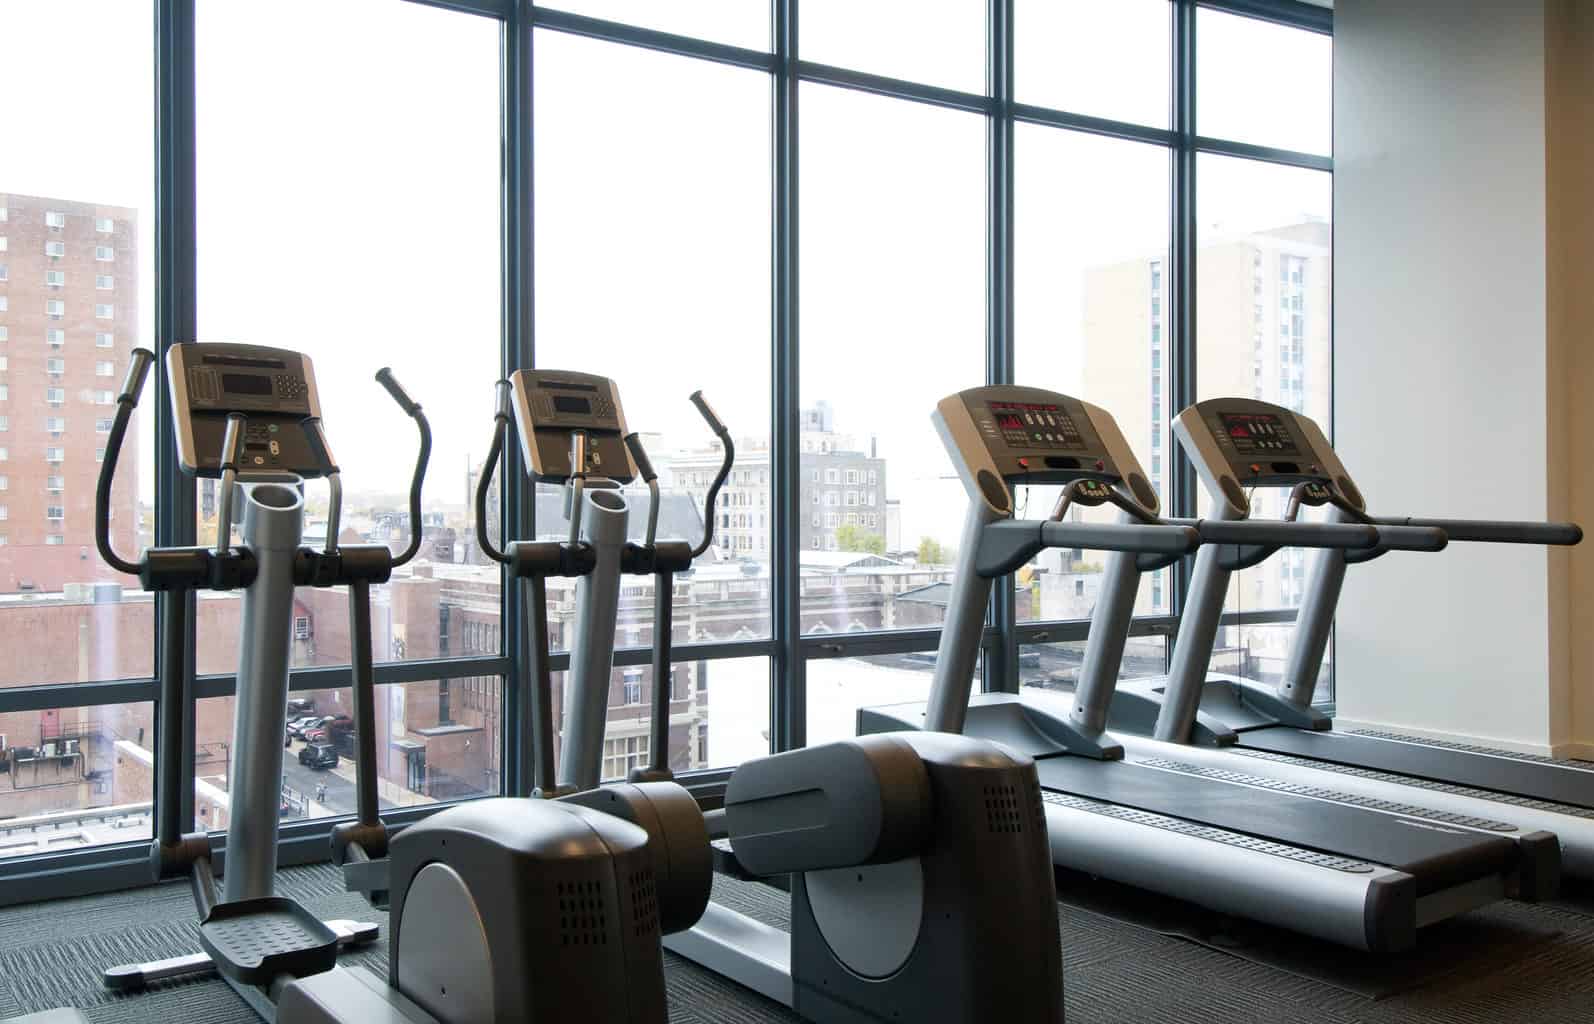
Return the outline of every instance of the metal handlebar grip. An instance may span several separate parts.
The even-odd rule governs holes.
[[[623,439],[637,467],[642,480],[647,484],[657,479],[657,475],[650,463],[639,435],[633,432],[626,435]]]
[[[1203,519],[1196,525],[1205,543],[1254,545],[1272,547],[1300,547],[1364,549],[1376,546],[1379,541],[1379,532],[1369,525],[1357,524],[1276,521],[1263,520],[1247,521],[1215,520]]]
[[[1429,527],[1399,526],[1384,525],[1378,527],[1379,546],[1390,550],[1432,552],[1442,551],[1448,544],[1449,538],[1445,530]]]
[[[692,393],[690,399],[715,434],[723,436],[727,434],[727,429],[717,416],[704,397],[702,391],[700,390]]]
[[[1201,544],[1198,530],[1185,526],[1079,522],[1047,522],[1042,525],[1041,535],[1045,547],[1173,554],[1185,554],[1195,550]]]
[[[418,403],[413,401],[398,382],[389,367],[383,367],[375,374],[375,378],[388,392],[401,407],[407,415],[414,416],[419,407]]]
[[[497,396],[497,402],[495,416],[509,418],[512,414],[512,383],[506,379],[499,379],[494,386]]]
[[[236,470],[242,449],[246,417],[239,413],[228,414],[221,451],[219,468],[224,471],[229,470]]]
[[[118,402],[128,398],[136,407],[149,370],[156,358],[152,352],[143,348],[134,348],[131,353],[131,359]]]
[[[1560,522],[1529,522],[1449,519],[1380,517],[1373,520],[1380,525],[1393,525],[1437,528],[1443,530],[1451,541],[1466,542],[1509,543],[1564,546],[1581,543],[1583,532],[1577,524]]]

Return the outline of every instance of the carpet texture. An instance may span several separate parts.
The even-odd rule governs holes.
[[[1594,1021],[1594,896],[1583,892],[1544,906],[1503,904],[1467,915],[1424,936],[1424,949],[1393,962],[1356,955],[1185,905],[1116,889],[1097,880],[1061,875],[1059,914],[1065,942],[1068,1020],[1075,1022],[1258,1024],[1288,1020],[1329,1024],[1499,1024],[1516,1021],[1555,1024]],[[0,910],[0,1015],[8,1016],[63,1005],[79,1005],[93,1022],[222,1024],[255,1020],[231,990],[213,978],[166,984],[144,993],[121,997],[102,988],[99,972],[107,965],[169,957],[194,950],[196,930],[186,884],[174,883],[148,889]],[[671,955],[666,955],[673,1024],[757,1024],[798,1021],[794,1014]],[[341,875],[326,864],[282,871],[279,891],[299,899],[324,918],[387,921],[360,898],[342,891]],[[787,895],[757,884],[719,880],[715,898],[769,924],[788,924]],[[380,941],[343,959],[384,971],[386,945]]]

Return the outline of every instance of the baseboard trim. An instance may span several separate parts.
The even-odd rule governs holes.
[[[1335,717],[1335,728],[1339,730],[1364,729],[1397,732],[1433,740],[1492,747],[1530,755],[1594,759],[1594,744],[1581,743],[1535,744],[1494,737],[1424,729],[1403,724],[1373,722]]]

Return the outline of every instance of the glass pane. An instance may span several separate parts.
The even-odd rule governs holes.
[[[1330,36],[1200,7],[1197,12],[1197,132],[1204,136],[1326,155],[1332,153],[1332,40]]]
[[[1018,101],[1067,111],[1167,128],[1171,99],[1171,4],[1164,0],[1017,0],[1015,7],[1015,94]]]
[[[856,732],[856,713],[859,708],[910,702],[922,702],[928,698],[935,661],[934,650],[901,654],[850,658],[809,659],[807,663],[807,741],[809,746],[854,736]],[[982,658],[975,670],[976,690],[982,670]]]
[[[802,0],[799,45],[804,60],[981,94],[986,93],[986,4],[976,0],[944,0],[931,6],[912,0],[873,0],[867,4],[848,0]]]
[[[937,401],[985,381],[985,247],[984,120],[978,116],[821,86],[802,87],[801,211],[802,434],[800,511],[804,633],[935,625],[941,621],[965,504],[964,492],[929,421]]]
[[[95,490],[118,393],[133,347],[153,344],[153,15],[151,3],[40,0],[0,4],[0,36],[7,44],[0,65],[0,95],[7,95],[3,174],[0,178],[0,636],[24,638],[0,668],[0,687],[140,676],[150,671],[153,644],[149,604],[136,582],[102,562],[95,549]],[[120,555],[130,559],[151,541],[153,482],[153,394],[149,391],[127,434],[111,498],[111,539]],[[15,722],[18,735],[37,734],[39,712],[31,712],[32,723]]]
[[[752,49],[769,50],[771,46],[768,13],[771,5],[747,0],[558,0],[548,6],[575,13]],[[542,42],[549,34],[539,34],[537,59],[542,59]]]
[[[502,678],[495,675],[377,686],[375,694],[378,795],[381,809],[500,794]],[[286,719],[281,811],[285,821],[352,814],[356,809],[354,746],[350,689],[292,691]],[[196,723],[196,806],[209,830],[226,828],[229,757],[234,709],[233,696],[199,700]]]
[[[1029,125],[1019,125],[1016,137],[1015,226],[1015,358],[1017,383],[1061,391],[1097,405],[1113,415],[1158,493],[1165,495],[1171,469],[1168,392],[1173,339],[1168,268],[1170,201],[1168,152],[1163,148]],[[1075,550],[1041,552],[1019,575],[1018,620],[1089,618],[1107,555],[1101,551]],[[1171,607],[1171,573],[1164,569],[1142,577],[1137,613],[1166,613]],[[1050,514],[1060,494],[1059,486],[1020,487],[1015,497],[1019,515],[1038,519]],[[1069,514],[1079,520],[1112,521],[1117,510],[1079,508]]]
[[[1332,243],[1331,174],[1217,156],[1202,156],[1198,165],[1198,389],[1200,398],[1239,395],[1279,404],[1316,419],[1331,437],[1332,383]],[[1285,549],[1258,567],[1234,574],[1225,608],[1232,611],[1299,606],[1311,554],[1301,549]],[[1281,518],[1289,491],[1273,487],[1253,494],[1253,516]]]
[[[1282,680],[1295,630],[1294,623],[1270,623],[1268,624],[1222,627],[1219,631],[1210,662],[1210,671],[1258,680],[1272,686],[1279,684]],[[1333,698],[1332,680],[1333,640],[1331,635],[1315,687],[1313,701],[1327,701]]]
[[[687,397],[700,388],[736,439],[736,463],[718,502],[714,545],[676,586],[676,622],[690,623],[688,640],[768,637],[772,486],[769,451],[770,394],[769,84],[765,74],[545,31],[537,42],[537,363],[542,366],[602,374],[617,381],[629,429],[641,432],[662,486],[659,538],[700,539],[704,499],[723,452]],[[618,645],[634,645],[629,618],[651,619],[652,580],[627,576]],[[567,531],[560,488],[540,485],[536,513],[539,535],[563,537]],[[641,539],[646,526],[647,490],[638,485],[631,489],[630,535]],[[485,404],[475,418],[484,439],[491,427]]]
[[[1088,641],[1067,642],[1023,645],[1019,650],[1020,687],[1072,693],[1077,683]],[[1136,636],[1126,642],[1118,679],[1125,680],[1164,675],[1166,668],[1167,638],[1160,636]]]
[[[405,504],[416,444],[415,430],[372,375],[388,364],[428,413],[435,440],[423,501],[423,546],[418,558],[375,593],[379,661],[450,655],[446,624],[450,606],[498,605],[499,567],[482,563],[471,540],[469,480],[491,436],[491,386],[500,369],[498,25],[495,21],[416,5],[363,0],[333,5],[294,0],[261,8],[204,0],[196,11],[200,338],[240,340],[306,351],[315,361],[328,435],[344,472],[343,540],[405,546],[409,536]],[[346,599],[341,592],[299,591],[295,619],[296,664],[346,663]],[[324,540],[328,490],[317,480],[307,487],[306,543]],[[221,629],[214,649],[200,651],[199,671],[231,671],[233,631]],[[200,537],[214,536],[215,484],[200,482]],[[296,74],[282,76],[281,54],[295,53]],[[300,286],[273,290],[273,285],[291,279]]]
[[[151,839],[154,729],[153,702],[0,713],[0,858],[62,853],[97,845],[135,842]]]
[[[730,766],[769,753],[769,660],[763,657],[675,661],[673,665],[670,740],[667,767],[675,773]],[[633,769],[650,765],[650,722],[653,681],[651,665],[614,667],[611,677],[601,776],[605,780],[625,779]],[[556,726],[563,722],[566,672],[553,673]],[[562,746],[562,735],[556,735],[556,759]]]

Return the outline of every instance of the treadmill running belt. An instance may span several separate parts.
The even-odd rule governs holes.
[[[1273,727],[1239,732],[1239,742],[1242,746],[1353,766],[1370,768],[1594,810],[1594,762],[1584,769],[1557,763],[1517,758],[1361,734]]]
[[[1042,786],[1311,849],[1381,864],[1414,875],[1419,896],[1509,869],[1516,858],[1516,845],[1510,840],[1316,799],[1296,796],[1147,767],[1132,761],[1104,762],[1066,755],[1036,759]]]

